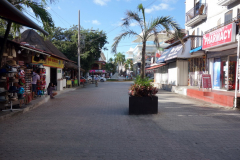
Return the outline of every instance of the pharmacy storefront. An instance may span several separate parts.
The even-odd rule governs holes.
[[[207,55],[208,69],[210,75],[211,73],[212,84],[213,89],[222,90],[234,90],[236,86],[235,85],[236,68],[237,54],[236,28],[236,24],[234,22],[212,32],[208,33],[203,36],[203,45],[202,49],[206,51]]]

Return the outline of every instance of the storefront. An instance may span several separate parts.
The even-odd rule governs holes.
[[[56,87],[57,85],[57,90],[62,90],[63,88],[63,79],[62,74],[63,76],[62,70],[64,67],[64,61],[55,57],[49,56],[45,59],[37,59],[35,54],[35,56],[32,56],[32,64],[41,65],[43,65],[46,71],[46,84],[53,83]]]
[[[11,108],[16,105],[21,107],[23,104],[27,104],[31,102],[33,98],[32,95],[32,75],[33,71],[37,70],[39,71],[40,79],[37,83],[37,90],[36,95],[41,96],[47,94],[46,89],[46,80],[47,78],[46,73],[46,69],[42,65],[38,64],[32,64],[32,55],[37,55],[43,59],[45,59],[50,55],[31,48],[30,46],[11,41],[7,41],[7,47],[3,54],[2,68],[0,70],[0,97],[1,109],[6,109],[10,107],[10,110],[14,110]]]
[[[235,22],[225,26],[221,28],[209,33],[204,35],[203,38],[203,49],[208,52],[207,53],[208,68],[210,75],[211,73],[212,84],[213,89],[228,90],[234,90],[236,86],[235,87],[236,65],[237,57],[236,52],[237,54],[236,32],[236,26]]]
[[[188,82],[188,86],[198,86],[198,82],[201,77],[202,74],[206,73],[206,56],[204,55],[202,56],[195,57],[188,59],[188,67],[189,75]]]

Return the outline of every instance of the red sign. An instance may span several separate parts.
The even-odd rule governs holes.
[[[212,88],[211,79],[211,75],[209,74],[202,74],[202,88]]]
[[[214,31],[207,34],[203,35],[203,43],[202,47],[203,51],[205,49],[211,48],[228,43],[235,42],[236,30],[236,24],[234,23],[232,23],[228,25]]]

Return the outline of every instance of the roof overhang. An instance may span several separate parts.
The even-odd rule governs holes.
[[[31,28],[36,29],[43,33],[43,34],[48,35],[48,32],[47,32],[30,19],[21,12],[10,3],[8,1],[4,0],[0,0],[0,18],[14,22]]]

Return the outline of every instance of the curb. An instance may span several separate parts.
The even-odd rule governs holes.
[[[24,106],[26,108],[22,108],[22,110],[16,111],[10,112],[12,111],[10,111],[3,115],[0,115],[0,121],[2,121],[11,117],[19,115],[27,112],[36,108],[45,103],[49,101],[50,97],[51,96],[44,96],[36,100],[33,100],[36,102],[31,101],[33,102],[29,104]],[[61,94],[67,93],[68,92],[73,91],[79,88],[83,88],[80,86],[79,87],[67,89],[68,90],[57,91],[57,96]]]

